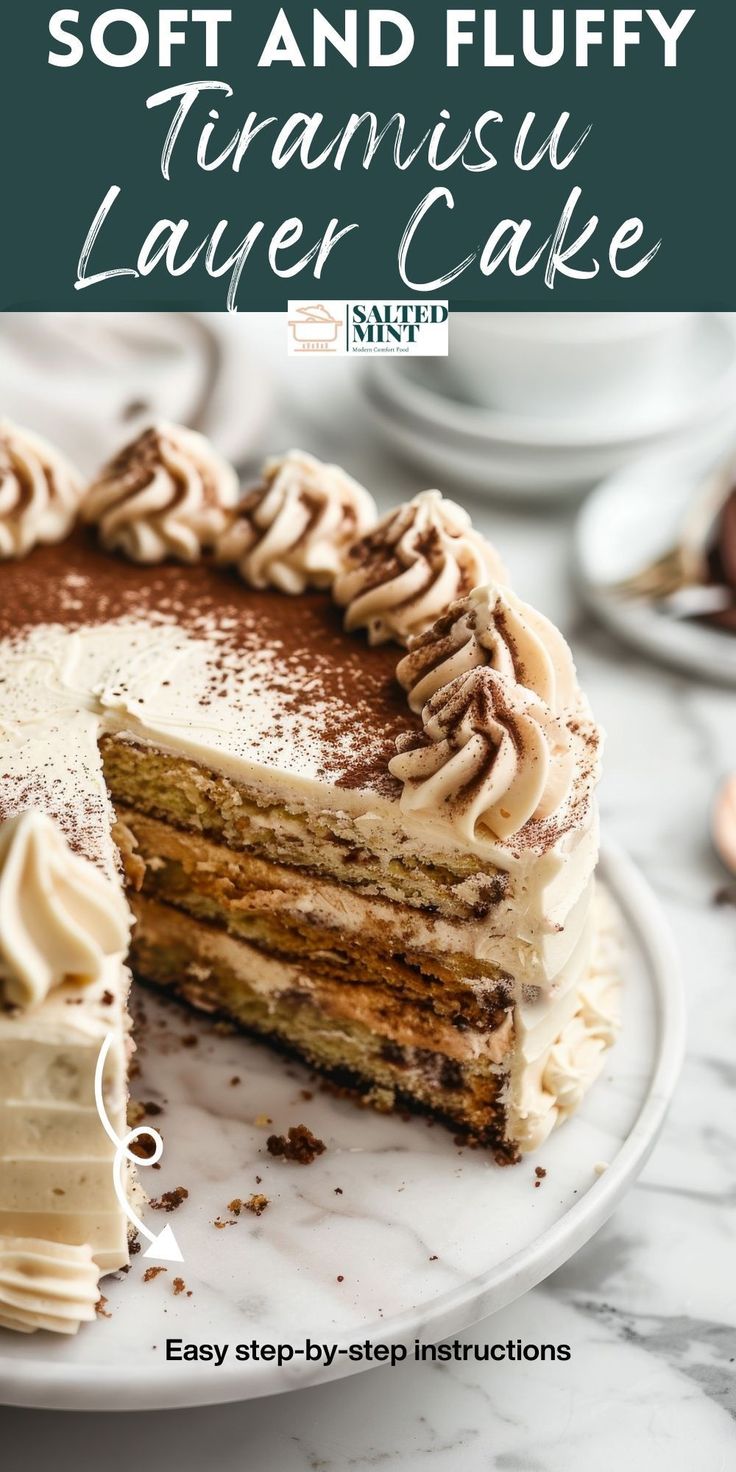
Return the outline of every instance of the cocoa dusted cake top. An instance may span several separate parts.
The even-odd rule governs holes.
[[[339,469],[296,450],[265,463],[261,485],[238,502],[235,474],[200,435],[174,425],[155,425],[113,458],[85,492],[50,446],[6,425],[0,432],[7,463],[0,514],[8,549],[3,570],[6,598],[0,618],[0,668],[7,721],[40,743],[34,765],[37,804],[60,817],[73,841],[81,827],[79,755],[105,731],[152,743],[261,790],[265,801],[318,806],[340,790],[350,811],[383,816],[432,842],[492,856],[546,852],[592,820],[599,736],[577,683],[570,650],[556,630],[509,591],[497,551],[473,528],[467,513],[436,491],[423,492],[379,520],[370,494]],[[11,742],[5,816],[30,799],[16,740]],[[105,790],[96,779],[91,788],[104,827]],[[63,498],[64,526],[47,514]],[[397,672],[397,645],[410,651]],[[32,468],[37,493],[25,491]],[[429,682],[432,698],[417,698]]]
[[[206,670],[197,658],[198,686],[192,718],[206,727],[208,711],[218,711],[227,698],[231,741],[252,742],[266,736],[271,760],[284,766],[307,762],[314,775],[346,788],[360,787],[398,796],[401,784],[387,772],[398,736],[419,728],[396,676],[397,650],[392,644],[373,647],[343,632],[341,612],[328,593],[310,589],[299,595],[298,604],[275,589],[252,589],[234,572],[205,560],[189,566],[166,561],[151,568],[102,551],[91,530],[76,530],[64,543],[36,548],[26,559],[2,565],[4,597],[0,609],[0,639],[20,645],[38,625],[56,626],[69,634],[110,627],[110,644],[126,645],[125,628],[150,623],[153,639],[175,629],[207,651]],[[194,693],[191,686],[183,691],[172,647],[169,671],[164,640],[157,699],[172,707]],[[128,674],[122,659],[119,699],[134,692],[138,659],[132,656]],[[150,708],[154,692],[150,673],[143,698]]]

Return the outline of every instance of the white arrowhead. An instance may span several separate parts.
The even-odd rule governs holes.
[[[184,1259],[171,1226],[167,1224],[156,1238],[152,1240],[151,1244],[144,1253],[144,1257],[170,1261],[183,1262]]]
[[[113,1032],[108,1032],[103,1039],[96,1064],[94,1085],[96,1106],[102,1124],[115,1149],[112,1169],[113,1185],[120,1207],[139,1234],[146,1238],[151,1244],[142,1255],[166,1261],[183,1262],[184,1258],[170,1225],[165,1226],[156,1237],[138,1216],[128,1198],[127,1180],[123,1178],[125,1164],[141,1165],[157,1163],[163,1151],[163,1141],[157,1131],[148,1125],[141,1125],[130,1130],[123,1140],[119,1139],[107,1115],[104,1098],[103,1083],[105,1064],[113,1039]],[[154,1153],[144,1161],[131,1151],[130,1145],[142,1135],[148,1135],[154,1142]]]

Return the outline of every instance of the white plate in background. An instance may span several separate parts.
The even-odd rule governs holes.
[[[665,453],[637,461],[602,484],[588,499],[578,515],[575,534],[576,576],[582,597],[595,614],[621,638],[650,657],[697,676],[736,686],[736,635],[694,621],[674,618],[648,600],[623,598],[614,587],[673,546],[686,513],[714,459],[701,449],[685,454]]]
[[[146,994],[137,1098],[167,1101],[157,1124],[164,1138],[164,1155],[150,1192],[186,1185],[190,1197],[172,1219],[186,1261],[144,1284],[145,1261],[139,1253],[127,1275],[102,1281],[110,1318],[85,1327],[75,1339],[0,1333],[0,1400],[13,1405],[96,1410],[150,1409],[244,1400],[350,1373],[365,1366],[339,1355],[329,1371],[315,1364],[237,1363],[232,1351],[223,1366],[165,1362],[163,1347],[167,1335],[195,1343],[302,1342],[306,1337],[336,1344],[432,1341],[456,1333],[515,1299],[565,1262],[599,1229],[640,1172],[656,1140],[679,1073],[684,1037],[684,1007],[673,944],[657,903],[636,867],[613,846],[602,855],[601,875],[625,917],[623,1032],[580,1110],[533,1155],[514,1167],[498,1168],[483,1150],[459,1149],[449,1132],[420,1120],[378,1115],[313,1089],[304,1070],[237,1036],[217,1036],[202,1020]],[[308,1168],[272,1160],[263,1148],[270,1128],[253,1124],[266,1113],[277,1131],[302,1120],[327,1142],[327,1151]],[[233,1225],[217,1230],[212,1221],[229,1217],[227,1202],[259,1190],[271,1203],[260,1219],[244,1212]],[[172,1294],[172,1277],[179,1273],[192,1297]],[[176,1046],[177,1035],[200,1033],[196,1048]],[[537,1165],[548,1173],[535,1188]]]
[[[654,386],[653,395],[626,424],[605,418],[549,421],[491,412],[460,400],[453,386],[451,359],[385,359],[365,365],[361,383],[379,431],[402,456],[419,465],[431,478],[457,480],[487,494],[517,494],[533,499],[580,494],[624,464],[663,445],[685,444],[693,435],[718,431],[736,417],[736,334],[732,320],[723,316],[697,316],[692,325],[691,345],[677,389],[663,400]]]

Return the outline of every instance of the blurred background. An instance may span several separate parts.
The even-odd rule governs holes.
[[[605,833],[628,849],[657,893],[676,935],[688,996],[691,1029],[684,1074],[662,1138],[641,1179],[608,1224],[568,1265],[494,1319],[493,1338],[553,1335],[573,1345],[573,1365],[413,1367],[372,1373],[281,1398],[276,1419],[271,1402],[125,1419],[0,1411],[1,1436],[20,1436],[31,1413],[40,1466],[63,1434],[69,1458],[93,1440],[108,1469],[127,1468],[143,1434],[157,1464],[201,1471],[216,1439],[221,1468],[278,1467],[279,1472],[396,1466],[454,1472],[459,1453],[467,1466],[553,1472],[619,1464],[691,1472],[695,1439],[708,1468],[732,1466],[734,1397],[733,1150],[736,1019],[736,647],[736,543],[733,454],[736,443],[736,324],[725,314],[455,314],[447,359],[287,357],[286,322],[280,315],[5,315],[0,326],[0,405],[5,416],[49,436],[87,473],[150,419],[179,420],[207,433],[250,482],[264,456],[296,446],[341,464],[370,489],[382,509],[432,484],[467,507],[478,527],[497,543],[518,591],[558,623],[572,644],[582,683],[608,736],[601,808]],[[482,1324],[465,1339],[488,1337]]]

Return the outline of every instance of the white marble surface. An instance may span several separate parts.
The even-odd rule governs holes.
[[[735,763],[736,709],[733,694],[645,665],[577,611],[566,573],[570,544],[571,512],[528,513],[472,504],[473,514],[498,542],[521,590],[561,623],[573,641],[584,682],[609,737],[602,803],[607,832],[626,846],[649,878],[668,912],[681,952],[690,1007],[690,1035],[685,1071],[664,1134],[639,1184],[596,1238],[546,1283],[461,1338],[468,1345],[512,1338],[566,1340],[573,1351],[568,1364],[411,1366],[382,1370],[279,1398],[204,1410],[119,1417],[0,1411],[1,1462],[11,1468],[104,1466],[112,1472],[137,1464],[188,1472],[215,1465],[227,1472],[336,1472],[380,1466],[405,1469],[506,1469],[510,1472],[582,1472],[589,1467],[724,1472],[736,1461],[734,1370],[734,1083],[736,909],[714,901],[726,882],[708,843],[708,811],[716,781]],[[264,324],[278,374],[274,423],[264,449],[296,442],[343,461],[387,502],[419,484],[368,438],[347,365],[287,361],[282,355],[282,325]],[[255,334],[253,321],[231,328]]]

